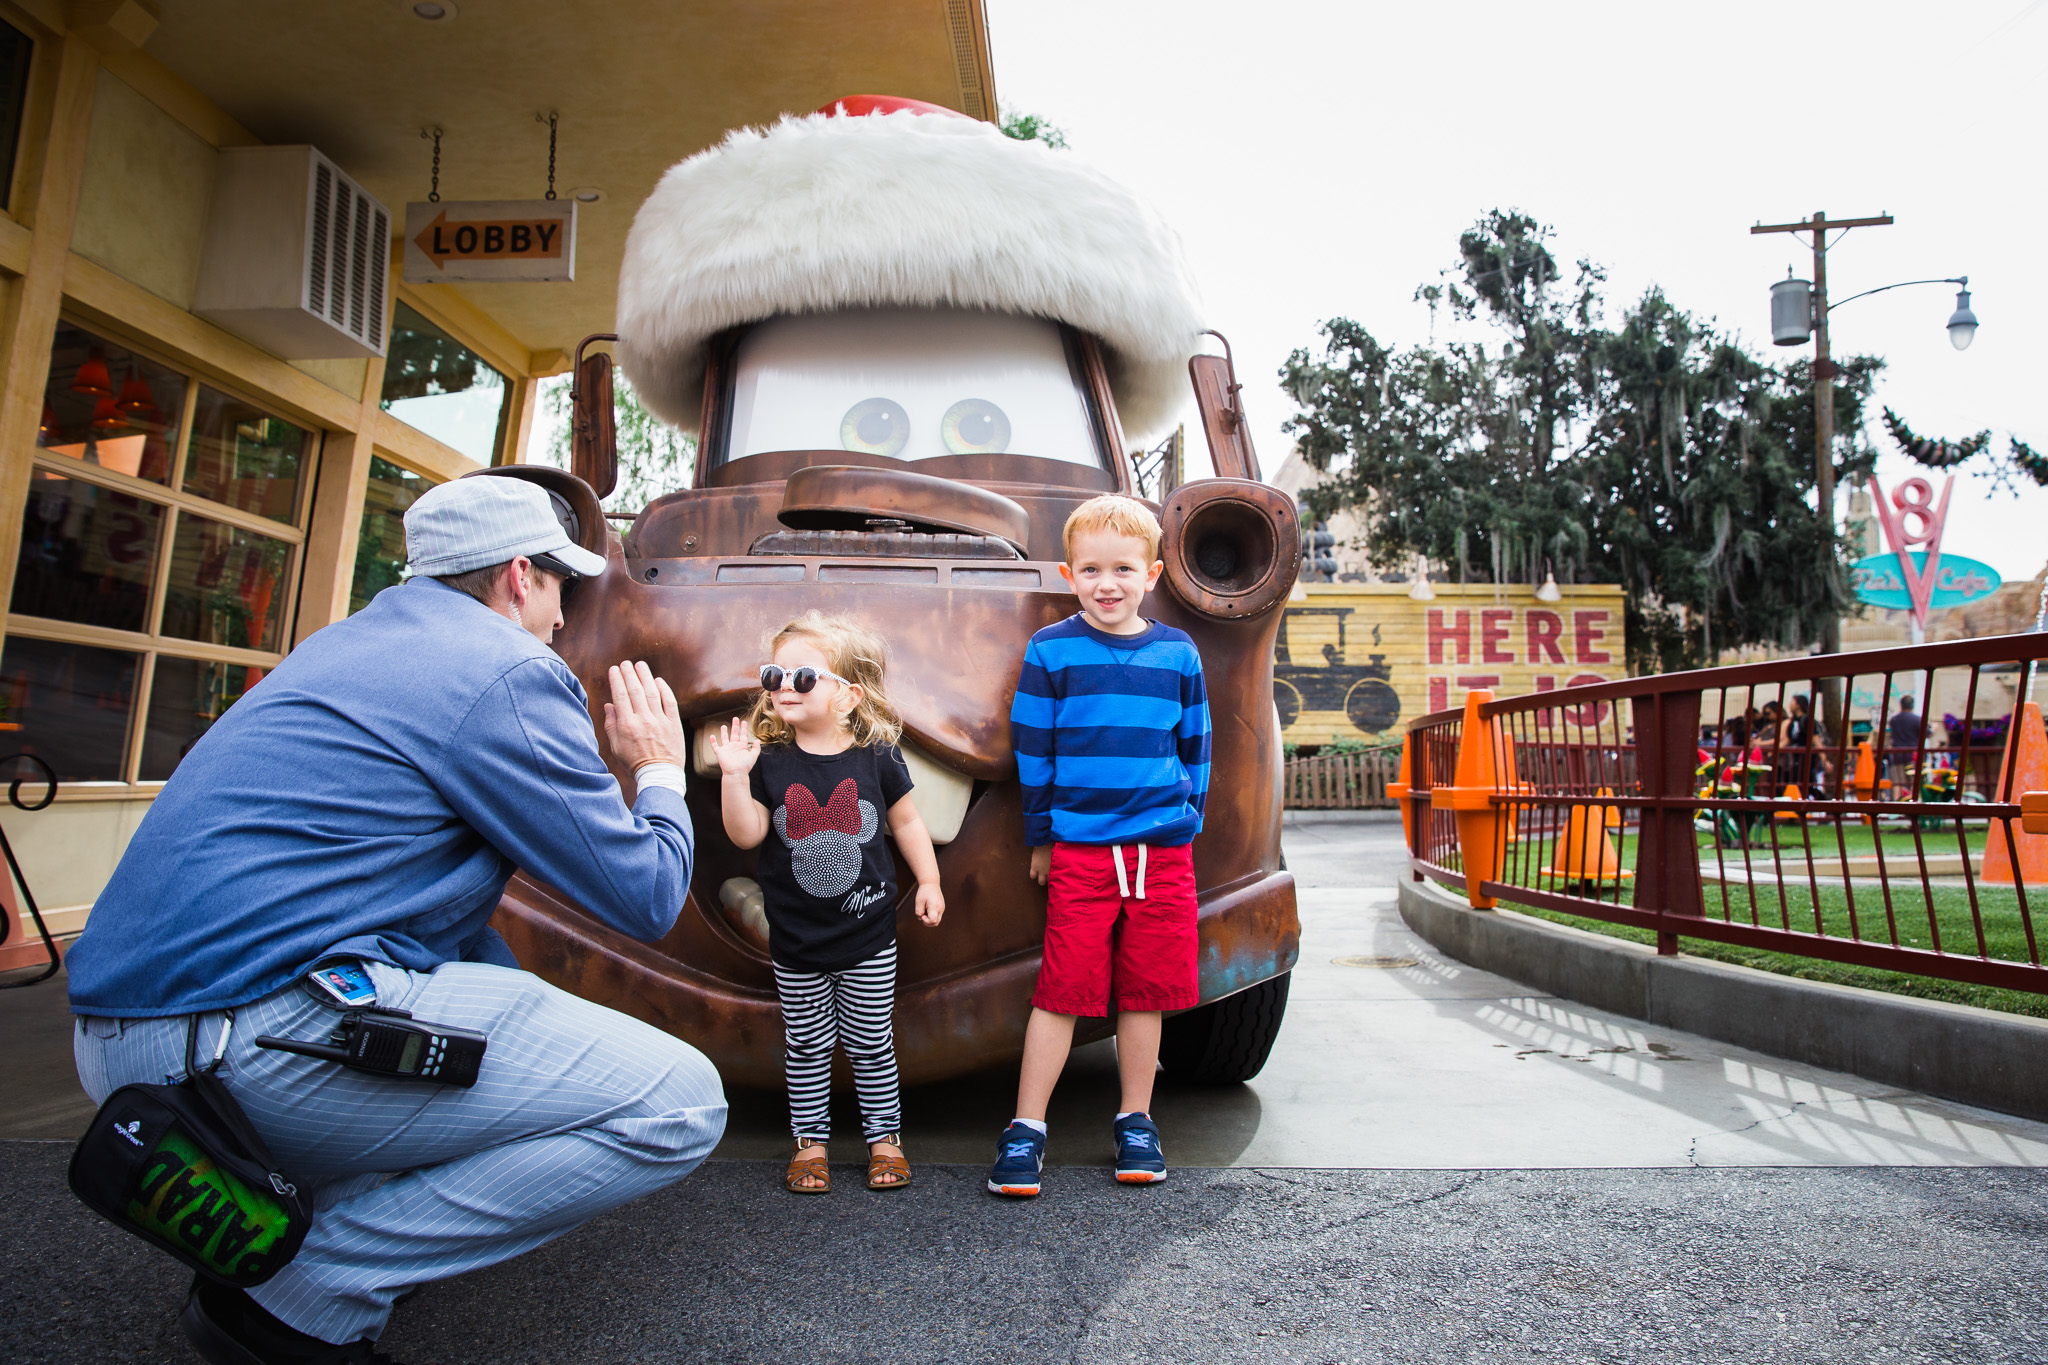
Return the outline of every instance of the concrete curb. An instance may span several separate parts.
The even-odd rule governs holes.
[[[1329,824],[1346,825],[1377,824],[1400,821],[1400,811],[1390,808],[1346,809],[1302,809],[1283,810],[1283,827]]]
[[[2048,1121],[2048,1020],[1789,977],[1693,957],[1661,958],[1649,947],[1502,910],[1475,911],[1461,896],[1403,877],[1398,886],[1399,913],[1414,932],[1461,962],[1600,1009],[1797,1061],[2035,1120]]]

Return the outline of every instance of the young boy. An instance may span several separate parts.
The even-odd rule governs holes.
[[[1150,1184],[1167,1178],[1158,1130],[1148,1113],[1164,1012],[1198,1003],[1196,902],[1190,843],[1200,830],[1210,764],[1210,723],[1200,656],[1187,634],[1139,616],[1139,606],[1161,574],[1159,522],[1141,502],[1110,494],[1083,503],[1065,523],[1062,574],[1079,599],[1080,613],[1035,633],[1026,652],[1010,719],[1031,851],[1029,875],[1049,890],[1043,959],[1028,1023],[1015,1120],[1003,1134],[987,1187],[992,1193],[1029,1198],[1040,1192],[1048,1101],[1070,1051],[1076,1016],[1102,1017],[1114,1006],[1122,1100],[1113,1128],[1119,1181]]]

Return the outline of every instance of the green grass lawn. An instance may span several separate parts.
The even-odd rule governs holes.
[[[1775,822],[1776,856],[1788,864],[1803,861],[1809,842],[1815,858],[1839,859],[1845,848],[1850,858],[1874,856],[1880,836],[1888,865],[1894,854],[1906,859],[1901,869],[1916,868],[1914,831],[1886,826],[1875,833],[1866,825],[1844,821],[1840,827],[1821,823]],[[1920,846],[1930,856],[1955,856],[1961,849],[1954,825],[1919,833]],[[1749,853],[1751,867],[1762,871],[1773,866],[1772,834],[1759,831]],[[1984,850],[1989,827],[1982,823],[1963,825],[1964,839],[1975,867]],[[1717,868],[1716,840],[1712,833],[1694,832],[1702,868],[1710,873]],[[1613,835],[1625,869],[1635,867],[1637,834],[1628,829]],[[1555,846],[1547,840],[1529,842],[1530,851],[1519,856],[1535,858],[1535,866],[1549,866]],[[1742,863],[1741,848],[1719,849],[1719,864],[1738,868]]]
[[[1748,850],[1748,871],[1758,881],[1707,882],[1703,889],[1709,918],[1816,933],[1814,891],[1804,878],[1807,840],[1815,858],[1868,857],[1882,847],[1891,873],[1888,908],[1885,888],[1819,878],[1819,930],[1832,937],[1926,949],[1936,945],[1953,954],[1978,955],[1980,919],[1984,954],[1993,959],[2021,963],[2034,961],[2015,888],[1977,884],[1977,913],[1973,916],[1968,888],[1960,884],[1923,887],[1917,876],[1914,831],[1888,824],[1876,829],[1846,819],[1841,825],[1775,820],[1776,854],[1768,842]],[[1680,949],[1687,954],[1805,978],[2048,1018],[2048,995],[1986,987],[1913,974],[1861,967],[1687,937]],[[1500,879],[1564,893],[1570,888],[1539,873],[1554,864],[1556,840],[1543,836],[1511,846]],[[1503,901],[1511,910],[1634,942],[1654,944],[1654,931]],[[1702,871],[1712,877],[1718,863],[1733,872],[1743,868],[1742,848],[1716,849],[1714,834],[1695,832]],[[1953,856],[1960,851],[1956,825],[1920,832],[1920,844],[1929,856]],[[2048,959],[2048,887],[2030,895],[2040,956]],[[1965,821],[1961,831],[1974,867],[1982,857],[1988,825]],[[1634,831],[1610,832],[1624,869],[1636,868],[1638,837]],[[1609,883],[1602,898],[1629,904],[1627,883],[1618,891]],[[1782,887],[1772,876],[1781,867],[1786,879]]]
[[[2048,995],[1973,985],[1931,977],[1836,963],[1690,937],[1681,938],[1682,953],[1812,980],[1825,981],[2048,1018]],[[1924,888],[1914,881],[1893,885],[1889,920],[1878,888],[1853,888],[1858,934],[1863,941],[1924,948],[1932,947],[1936,927],[1945,950],[1975,956],[1978,935],[1964,886]],[[1719,885],[1706,887],[1708,917],[1752,923],[1752,890],[1756,923],[1814,932],[1813,895],[1802,886],[1766,886],[1727,886],[1725,909]],[[1992,958],[2023,963],[2031,960],[2016,893],[2012,888],[1979,886],[1977,891],[1986,953]],[[1635,942],[1655,943],[1654,931],[1503,901],[1508,908],[1539,918]],[[1819,901],[1822,924],[1830,937],[1850,938],[1849,906],[1852,889],[1822,885]],[[2048,903],[2039,895],[2032,897],[2037,935],[2048,935]]]

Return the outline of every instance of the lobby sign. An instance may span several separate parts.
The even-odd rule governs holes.
[[[544,200],[411,202],[407,205],[403,276],[407,283],[574,281],[577,205],[574,200]]]
[[[1952,608],[1981,599],[1996,591],[2003,582],[1997,570],[1977,560],[1943,551],[1933,571],[1927,605],[1932,610]],[[1851,567],[1851,584],[1859,599],[1873,606],[1891,610],[1912,610],[1915,604],[1909,580],[1896,554],[1884,553],[1866,557]],[[1911,551],[1914,578],[1926,579],[1929,555],[1926,551]]]

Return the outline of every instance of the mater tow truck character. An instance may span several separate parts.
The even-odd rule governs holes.
[[[903,874],[896,1042],[904,1080],[914,1085],[1018,1060],[1045,927],[1045,891],[1032,880],[1007,715],[1030,635],[1077,610],[1058,572],[1063,524],[1074,506],[1106,490],[1137,494],[1128,445],[1169,428],[1192,383],[1220,477],[1186,483],[1163,500],[1163,585],[1144,610],[1194,638],[1207,676],[1215,739],[1206,820],[1192,851],[1199,890],[1201,1006],[1166,1020],[1162,1060],[1171,1075],[1200,1082],[1240,1082],[1259,1072],[1280,1026],[1299,937],[1294,885],[1281,860],[1280,740],[1274,702],[1273,643],[1300,558],[1293,500],[1261,483],[1227,358],[1196,354],[1203,328],[1173,235],[1130,194],[1069,156],[920,101],[858,96],[762,130],[746,129],[670,170],[637,214],[620,276],[618,355],[636,390],[655,414],[699,436],[693,485],[653,500],[620,538],[608,531],[598,501],[614,484],[610,357],[578,348],[573,473],[526,467],[489,472],[534,479],[559,494],[578,541],[610,559],[606,573],[581,585],[556,647],[597,699],[608,660],[645,658],[673,687],[692,735],[696,867],[689,900],[670,935],[650,947],[613,933],[548,887],[516,878],[495,921],[524,965],[561,986],[667,1029],[705,1051],[730,1083],[779,1085],[783,1036],[753,858],[724,837],[710,733],[754,701],[768,633],[810,607],[863,618],[891,644],[890,682],[919,809],[936,847],[948,916],[939,932],[910,929],[912,878]],[[1107,1035],[1108,1021],[1085,1021],[1077,1042]]]

